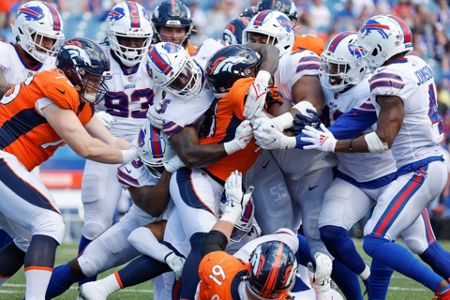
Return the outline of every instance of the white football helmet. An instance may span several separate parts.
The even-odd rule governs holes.
[[[291,21],[286,15],[278,11],[265,10],[260,12],[252,18],[250,22],[244,30],[243,33],[243,44],[251,43],[251,38],[252,34],[257,34],[264,35],[269,37],[266,43],[270,43],[278,48],[280,52],[280,57],[286,53],[290,52],[294,43],[295,36]]]
[[[169,92],[180,96],[189,98],[198,95],[202,91],[203,81],[202,71],[199,65],[192,59],[184,48],[176,44],[168,42],[161,42],[153,46],[152,46],[147,56],[148,72],[154,83],[161,86]]]
[[[19,7],[16,15],[16,19],[12,27],[12,31],[18,44],[30,55],[39,62],[44,63],[47,58],[56,56],[57,52],[64,41],[63,22],[59,13],[54,7],[47,3],[39,1],[32,1],[26,3]],[[50,40],[54,41],[50,45]]]
[[[356,47],[354,43],[357,37],[357,32],[343,32],[333,37],[327,47],[323,52],[321,56],[320,78],[323,86],[336,92],[341,91],[350,85],[358,84],[364,77],[368,69],[367,60],[364,54],[364,50]]]
[[[138,136],[138,151],[141,161],[148,167],[152,170],[163,167],[165,162],[169,161],[174,155],[175,157],[175,152],[171,146],[168,136],[160,129],[152,125],[150,121],[146,119],[146,121],[140,130]]]
[[[368,61],[370,67],[375,69],[381,66],[389,59],[395,55],[401,53],[405,53],[406,54],[413,50],[412,39],[412,34],[408,25],[400,18],[390,15],[377,15],[369,19],[363,24],[358,33],[356,45],[363,48],[367,57]]]
[[[151,23],[146,11],[141,5],[133,1],[124,1],[114,6],[110,11],[107,18],[108,22],[108,39],[112,50],[124,65],[128,67],[132,67],[140,62],[147,52],[152,40],[153,35],[153,31]],[[132,44],[132,39],[135,39],[136,44]]]

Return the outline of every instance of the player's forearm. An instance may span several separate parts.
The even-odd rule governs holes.
[[[87,159],[103,163],[115,164],[124,163],[124,158],[123,151],[108,145],[101,141],[92,137],[87,143],[80,147],[72,147],[75,152],[79,155]]]
[[[164,172],[160,179],[159,183],[154,186],[144,186],[137,188],[133,187],[129,188],[130,194],[134,203],[140,208],[146,212],[154,217],[159,217],[165,210],[170,199],[169,186],[171,174],[167,172]]]
[[[214,163],[227,156],[227,154],[223,145],[224,144],[213,144],[209,145],[192,145],[183,149],[178,155],[188,168],[197,168],[206,167]]]

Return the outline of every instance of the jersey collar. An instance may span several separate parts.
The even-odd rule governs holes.
[[[130,67],[124,66],[123,64],[114,52],[110,50],[111,55],[116,62],[117,62],[121,69],[124,75],[131,75],[136,73],[139,67],[140,63],[138,63],[134,66]]]

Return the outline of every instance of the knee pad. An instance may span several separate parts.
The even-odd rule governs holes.
[[[422,254],[429,246],[428,242],[429,241],[425,240],[419,236],[408,236],[406,239],[404,236],[404,241],[408,248],[414,253],[418,255]]]
[[[52,211],[47,211],[49,212],[41,214],[33,223],[32,226],[32,231],[31,229],[33,235],[42,235],[49,236],[56,240],[57,244],[61,244],[64,236],[65,230],[65,225],[63,219],[61,215],[57,213]]]
[[[105,231],[108,227],[109,228],[112,223],[112,220],[108,225],[98,222],[93,222],[89,221],[85,223],[83,227],[82,234],[85,238],[92,241]]]
[[[77,258],[77,259],[81,272],[87,277],[89,277],[97,275],[99,273],[99,269],[96,263],[86,255],[82,255]]]

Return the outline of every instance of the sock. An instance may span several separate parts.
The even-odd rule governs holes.
[[[206,237],[207,233],[195,233],[190,237],[191,250],[185,262],[182,274],[183,281],[180,293],[180,297],[183,299],[194,299],[195,294],[197,286],[200,280],[198,273],[198,269],[202,256],[203,244]]]
[[[26,282],[26,299],[44,299],[46,292],[52,273],[56,248],[58,244],[56,240],[49,236],[43,235],[33,235],[27,252],[25,256],[24,262]]]
[[[444,278],[450,278],[450,256],[449,252],[442,248],[442,246],[436,241],[430,245],[420,256],[423,261],[430,265],[433,270],[438,274]]]
[[[336,226],[329,225],[320,228],[321,241],[323,241],[331,255],[340,261],[347,266],[350,270],[359,275],[362,274],[364,275],[364,271],[368,268],[364,261],[357,251],[346,229]],[[367,280],[368,276],[367,275],[366,278],[362,277]]]
[[[165,262],[164,259],[172,250],[165,245],[159,242],[151,231],[151,230],[145,227],[140,227],[131,232],[132,233],[128,236],[128,240],[133,247],[141,253],[148,256],[153,258],[161,262]]]
[[[448,285],[444,287],[445,288],[439,289],[437,292],[436,290],[436,294],[440,294],[441,295],[449,291],[450,291],[450,284],[446,284]]]
[[[431,290],[434,291],[444,279],[416,259],[412,253],[398,244],[391,242],[383,238],[379,238],[371,235],[365,237],[363,247],[367,254],[373,258],[408,277],[420,282]]]
[[[393,269],[382,263],[377,259],[373,259],[371,264],[370,287],[368,291],[369,295],[369,299],[374,300],[382,300],[386,299],[391,276],[393,272]]]
[[[0,249],[12,242],[13,240],[4,230],[0,229]]]
[[[299,245],[298,249],[295,255],[298,263],[299,264],[307,267],[309,262],[310,263],[315,264],[315,262],[312,256],[311,257],[311,252],[306,239],[303,235],[297,234]]]
[[[116,279],[120,279],[118,281],[122,288],[133,286],[146,281],[154,278],[162,274],[171,270],[166,264],[158,261],[150,257],[146,256],[140,256],[132,261],[122,269],[117,272]]]
[[[78,255],[81,255],[84,250],[92,241],[92,240],[87,239],[83,234],[80,239],[78,250]],[[95,276],[91,276],[89,277],[85,277],[81,280],[78,282],[80,286],[86,282],[95,281],[97,277]]]
[[[5,278],[5,282],[9,278],[13,276],[22,266],[24,262],[25,253],[16,246],[12,240],[9,243],[3,246],[0,250],[0,281]]]
[[[84,276],[75,274],[71,271],[70,266],[70,261],[69,263],[56,267],[53,271],[47,290],[46,295],[46,299],[51,299],[55,297],[60,295],[70,288],[71,285],[76,282],[85,277]]]
[[[102,279],[96,281],[96,284],[103,286],[103,288],[107,291],[108,295],[108,296],[117,291],[123,288],[123,284],[122,283],[118,272],[114,272],[114,273]]]
[[[331,277],[338,286],[346,298],[347,299],[362,300],[363,296],[358,278],[358,276],[343,264],[343,263],[336,259],[333,259],[333,268],[332,272]]]

